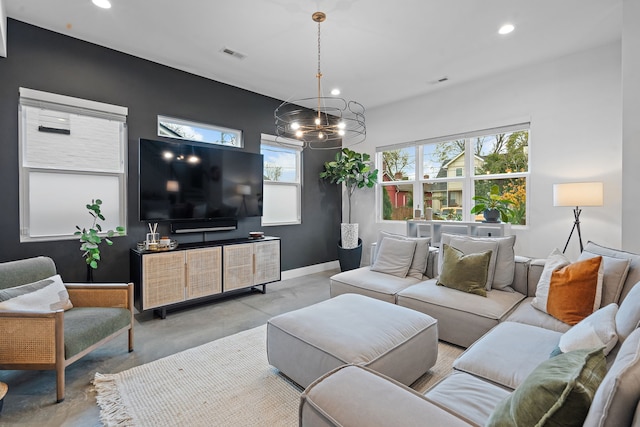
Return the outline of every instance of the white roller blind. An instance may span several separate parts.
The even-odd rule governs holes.
[[[102,224],[105,231],[121,225],[126,227],[126,117],[128,110],[124,107],[24,88],[20,88],[19,118],[20,188],[20,237],[22,242],[72,238],[76,226],[91,226],[85,206],[93,199],[103,200],[102,210],[106,220]]]

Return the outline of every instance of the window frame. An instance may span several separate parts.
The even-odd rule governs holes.
[[[526,130],[529,134],[529,148],[531,131],[530,122],[516,124],[447,136],[425,139],[407,143],[403,143],[376,147],[376,167],[381,170],[383,166],[383,152],[415,147],[415,180],[393,181],[384,181],[380,173],[377,188],[381,188],[401,182],[405,184],[413,184],[413,195],[423,194],[424,184],[459,182],[462,183],[462,222],[475,222],[475,218],[470,212],[472,205],[476,181],[524,178],[526,191],[529,194],[531,166],[530,156],[527,157],[527,172],[517,172],[477,175],[475,171],[474,156],[472,144],[473,138],[504,133],[509,133]],[[454,141],[465,139],[465,162],[462,176],[435,178],[424,178],[423,162],[424,146],[431,144]],[[383,208],[382,191],[376,189],[376,221],[398,223],[406,220],[383,220]],[[525,225],[512,224],[512,227],[526,228],[529,223],[529,200],[527,196],[526,207]],[[422,196],[419,201],[414,197],[413,209],[419,209],[424,212]]]
[[[302,165],[303,165],[302,158],[303,144],[299,141],[293,139],[289,139],[266,134],[261,134],[261,141],[260,150],[262,153],[262,146],[268,146],[289,149],[295,152],[296,156],[296,181],[277,181],[263,180],[263,195],[266,191],[266,186],[276,186],[295,187],[297,200],[296,203],[296,215],[297,219],[293,221],[276,221],[266,222],[264,216],[261,217],[261,225],[265,227],[275,226],[298,225],[302,223],[302,178],[303,174]],[[266,198],[263,197],[263,204],[267,202]]]

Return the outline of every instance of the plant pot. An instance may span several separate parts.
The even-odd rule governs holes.
[[[483,213],[484,219],[485,217],[485,222],[496,223],[500,222],[501,215],[499,210],[495,209],[485,209]]]
[[[341,223],[341,246],[345,249],[352,249],[357,247],[359,243],[358,232],[358,223]]]
[[[341,270],[342,271],[346,271],[355,269],[360,267],[361,258],[362,254],[362,240],[358,238],[357,241],[358,245],[354,248],[344,248],[341,240],[338,244],[338,258]]]

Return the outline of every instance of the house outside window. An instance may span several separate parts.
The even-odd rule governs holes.
[[[482,215],[470,215],[474,195],[487,193],[492,185],[498,185],[502,195],[510,201],[512,212],[510,222],[515,225],[526,225],[527,213],[527,180],[529,176],[528,150],[529,144],[529,123],[421,141],[412,143],[377,148],[377,167],[383,170],[382,178],[379,184],[379,219],[384,220],[405,220],[413,218],[413,209],[432,208],[433,220],[474,221],[483,221]]]
[[[263,157],[263,207],[262,226],[269,226],[301,224],[301,196],[302,192],[301,173],[301,161],[302,145],[296,140],[286,140],[269,135],[263,134],[261,140],[261,153]]]

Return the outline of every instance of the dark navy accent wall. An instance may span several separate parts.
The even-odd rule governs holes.
[[[18,135],[18,88],[22,87],[128,107],[128,176],[127,219],[128,236],[115,238],[113,246],[102,246],[103,261],[94,275],[96,281],[129,281],[129,250],[139,241],[144,240],[147,225],[138,221],[138,138],[155,139],[157,114],[172,116],[242,130],[245,144],[244,150],[259,153],[261,133],[274,134],[273,111],[281,101],[191,74],[14,20],[8,19],[8,52],[6,58],[0,58],[0,175],[2,202],[0,209],[0,262],[45,254],[53,258],[63,279],[70,282],[85,280],[86,269],[76,240],[23,243],[19,242]],[[336,260],[336,243],[339,238],[341,203],[340,186],[324,183],[318,177],[324,162],[334,158],[335,150],[305,150],[303,154],[303,172],[302,225],[261,228],[259,218],[241,219],[237,231],[173,235],[180,243],[246,237],[250,231],[263,230],[266,234],[282,237],[282,269],[286,270]],[[159,230],[162,235],[169,234],[169,224],[160,224]],[[70,224],[70,235],[74,230],[75,224]]]

